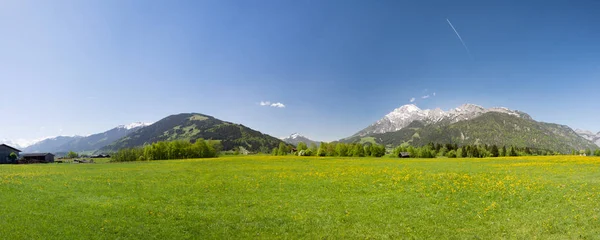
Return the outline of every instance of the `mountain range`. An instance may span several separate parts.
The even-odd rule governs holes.
[[[456,108],[446,111],[439,109],[431,110],[427,109],[423,110],[414,105],[410,104],[396,109],[374,123],[350,137],[340,140],[346,142],[361,142],[372,141],[392,147],[405,143],[409,143],[413,145],[423,145],[430,142],[437,143],[476,144],[491,144],[554,150],[566,153],[574,149],[594,149],[599,147],[592,142],[579,135],[568,126],[534,121],[527,113],[506,108],[485,108],[472,104],[465,104]]]
[[[314,143],[315,145],[319,146],[320,144],[320,142],[309,139],[308,138],[297,133],[294,133],[289,136],[281,139],[285,142],[296,146],[301,142],[305,143],[308,147],[309,146]]]
[[[535,121],[528,113],[501,107],[487,108],[472,104],[465,104],[447,111],[439,109],[421,109],[415,105],[409,104],[397,108],[379,120],[340,142],[371,142],[393,147],[405,143],[417,146],[429,143],[482,144],[489,144],[535,148],[566,152],[574,150],[599,148],[600,143],[600,134],[582,130],[572,130],[569,126]],[[119,126],[101,133],[84,136],[61,136],[44,139],[26,147],[14,144],[25,152],[48,152],[59,153],[71,151],[87,153],[106,153],[129,147],[137,147],[158,141],[184,140],[193,142],[198,138],[220,140],[224,151],[242,147],[245,151],[258,152],[268,152],[281,143],[296,145],[300,142],[320,144],[315,141],[296,133],[282,139],[278,139],[242,125],[224,121],[207,115],[196,113],[183,113],[168,116],[152,124],[140,122]],[[10,141],[2,142],[11,145]]]
[[[97,150],[143,127],[150,125],[149,123],[136,122],[126,125],[121,125],[107,131],[87,136],[60,136],[46,139],[29,146],[23,149],[24,152],[49,152],[58,153],[71,151],[78,152],[92,152]]]
[[[391,132],[400,130],[407,126],[414,121],[420,121],[426,124],[447,123],[455,123],[460,121],[472,119],[488,112],[495,112],[507,114],[513,116],[531,120],[531,118],[528,114],[518,111],[511,110],[503,107],[486,109],[480,106],[472,104],[465,104],[446,112],[438,108],[432,110],[428,109],[422,110],[413,104],[409,104],[400,107],[387,114],[381,119],[352,136],[365,136],[370,134]]]

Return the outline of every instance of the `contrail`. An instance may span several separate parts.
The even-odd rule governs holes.
[[[446,19],[448,23],[451,27],[459,39],[469,55],[470,56],[471,56],[470,51],[465,43],[457,31],[454,27],[452,23],[448,20],[450,19]]]

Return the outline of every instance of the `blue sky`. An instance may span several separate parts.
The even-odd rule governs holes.
[[[502,106],[527,112],[536,120],[566,124],[572,127],[600,132],[600,1],[359,1],[345,0],[305,1],[264,0],[256,1],[20,1],[0,2],[0,79],[3,87],[0,124],[0,139],[34,139],[46,136],[88,134],[104,131],[118,125],[138,121],[153,122],[171,114],[186,112],[198,112],[245,125],[277,137],[299,132],[313,139],[330,141],[346,137],[367,126],[414,97],[416,105],[422,108],[453,108],[467,102],[487,107]],[[450,20],[470,50],[469,55],[445,19]],[[282,107],[260,106],[265,101],[286,105]]]

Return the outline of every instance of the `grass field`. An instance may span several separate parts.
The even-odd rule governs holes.
[[[0,239],[106,239],[129,238],[145,239],[220,238],[402,238],[469,239],[512,238],[535,239],[600,238],[600,158],[570,156],[473,159],[324,158],[253,156],[207,159],[122,163],[22,165],[0,165]]]

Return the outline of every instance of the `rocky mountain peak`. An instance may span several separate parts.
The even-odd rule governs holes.
[[[445,111],[439,108],[423,110],[413,104],[407,104],[395,109],[386,115],[380,120],[354,135],[364,136],[373,133],[381,133],[397,131],[407,126],[414,121],[421,121],[427,124],[435,123],[443,121],[447,121],[451,123],[472,119],[488,112],[497,112],[516,116],[531,119],[527,114],[509,109],[504,107],[497,107],[487,109],[481,106],[467,103],[456,108]]]

